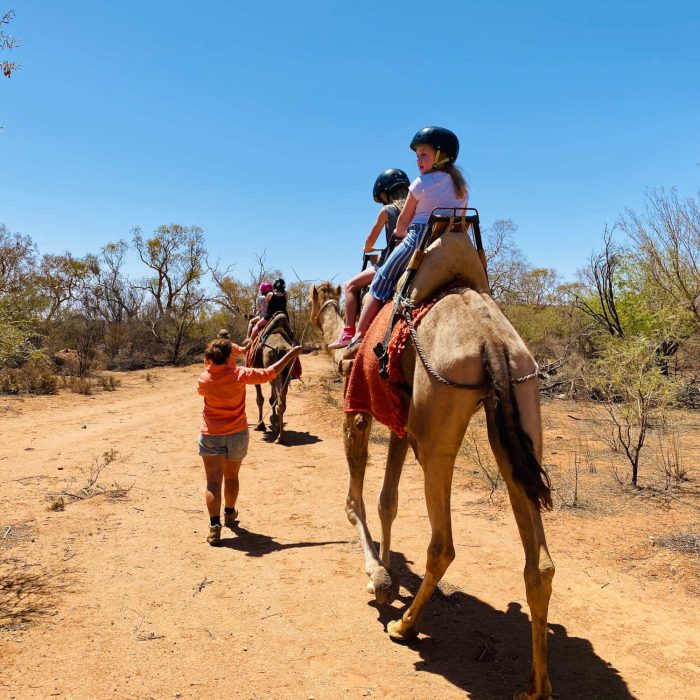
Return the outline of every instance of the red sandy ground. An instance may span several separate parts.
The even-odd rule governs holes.
[[[420,639],[406,647],[392,643],[385,631],[421,582],[429,533],[419,465],[409,456],[400,491],[400,508],[394,531],[394,566],[402,581],[401,598],[391,606],[377,606],[367,594],[359,544],[343,510],[347,480],[341,439],[340,385],[331,383],[332,369],[324,356],[304,356],[304,380],[291,385],[287,413],[290,447],[272,445],[254,431],[241,477],[240,526],[215,549],[204,543],[208,524],[203,504],[203,470],[195,449],[201,400],[194,389],[199,366],[123,374],[118,391],[87,396],[65,393],[52,397],[0,398],[0,696],[4,698],[291,698],[338,699],[510,698],[526,677],[529,665],[529,628],[522,575],[523,557],[514,522],[502,490],[491,499],[475,462],[460,456],[452,493],[456,558],[427,610]],[[555,486],[557,508],[544,519],[557,572],[550,612],[550,674],[557,698],[700,698],[700,638],[697,558],[656,547],[652,538],[693,527],[700,501],[691,491],[698,478],[698,417],[686,414],[675,417],[685,445],[684,460],[695,481],[669,500],[644,491],[634,497],[611,478],[611,454],[594,436],[601,424],[588,407],[556,400],[544,407],[547,460]],[[64,511],[49,511],[52,494],[85,486],[84,471],[108,449],[120,454],[99,476],[105,494],[66,503]],[[375,504],[381,481],[386,444],[384,429],[375,431],[365,490],[371,527],[379,535]],[[575,463],[581,463],[577,508],[572,506]],[[248,393],[248,420],[255,418],[254,391]],[[481,419],[474,430],[486,460]]]

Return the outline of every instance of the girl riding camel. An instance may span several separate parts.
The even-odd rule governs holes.
[[[383,304],[392,297],[397,281],[406,268],[415,250],[421,246],[427,231],[427,224],[433,210],[437,208],[466,208],[468,203],[468,187],[462,174],[455,164],[459,150],[458,137],[451,131],[441,127],[426,127],[417,132],[410,143],[410,147],[416,154],[419,176],[410,184],[409,193],[396,225],[395,236],[402,240],[376,272],[361,312],[356,332],[343,357],[350,358],[355,354],[369,326]]]
[[[268,282],[262,282],[259,287],[259,296],[257,297],[255,309],[255,315],[250,320],[247,329],[246,337],[250,337],[253,328],[267,312],[267,296],[273,289],[272,284]]]
[[[250,342],[254,341],[257,336],[261,331],[277,313],[282,312],[288,317],[286,288],[284,279],[277,278],[272,285],[272,291],[268,293],[266,297],[267,303],[267,309],[265,313],[255,326],[250,335]]]
[[[394,234],[398,218],[408,196],[409,178],[403,170],[391,168],[384,171],[377,177],[373,190],[373,199],[383,206],[365,242],[364,253],[371,253],[383,227],[386,238],[386,246],[382,252],[376,265],[368,267],[346,283],[345,290],[345,302],[346,324],[337,340],[328,345],[328,349],[339,349],[348,345],[357,331],[355,327],[358,310],[358,291],[369,284],[374,277],[377,268],[381,266],[399,241]]]

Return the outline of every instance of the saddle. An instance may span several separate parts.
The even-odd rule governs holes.
[[[278,312],[273,316],[257,338],[250,346],[247,351],[245,365],[248,367],[262,367],[262,350],[270,336],[274,334],[282,335],[292,346],[296,344],[295,337],[288,318],[284,312]]]

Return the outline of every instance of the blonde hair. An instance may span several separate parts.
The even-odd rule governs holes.
[[[433,171],[437,171],[441,170],[449,174],[452,178],[455,194],[458,199],[464,199],[468,194],[468,185],[460,168],[450,161],[443,165],[433,166]],[[433,153],[437,155],[438,151],[435,147],[429,144],[425,144],[428,148],[432,149]]]
[[[453,163],[451,161],[438,169],[444,170],[452,177],[456,198],[461,199],[466,197],[468,193],[468,186],[460,168]]]
[[[388,193],[383,193],[382,197],[386,205],[395,205],[401,212],[409,194],[408,187],[404,185],[396,186]]]

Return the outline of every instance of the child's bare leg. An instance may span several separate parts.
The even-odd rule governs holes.
[[[246,338],[250,337],[251,333],[252,330],[255,324],[260,321],[260,316],[255,316],[250,319],[247,329]]]
[[[207,483],[205,495],[206,504],[208,512],[211,517],[220,515],[221,505],[221,490],[224,473],[224,467],[225,459],[223,455],[208,455],[202,457],[206,474]]]
[[[224,502],[227,509],[231,509],[235,507],[239,492],[239,471],[241,466],[242,460],[235,461],[231,460],[225,460],[224,465]]]
[[[255,326],[250,336],[252,342],[255,339],[262,329],[267,325],[267,321],[265,318],[261,318]]]
[[[363,306],[358,323],[356,337],[363,337],[381,307],[383,302],[377,299],[373,295],[369,294]]]
[[[349,280],[346,284],[345,306],[346,312],[346,326],[354,328],[356,324],[358,309],[357,291],[362,288],[370,284],[375,274],[374,268],[368,268]]]

